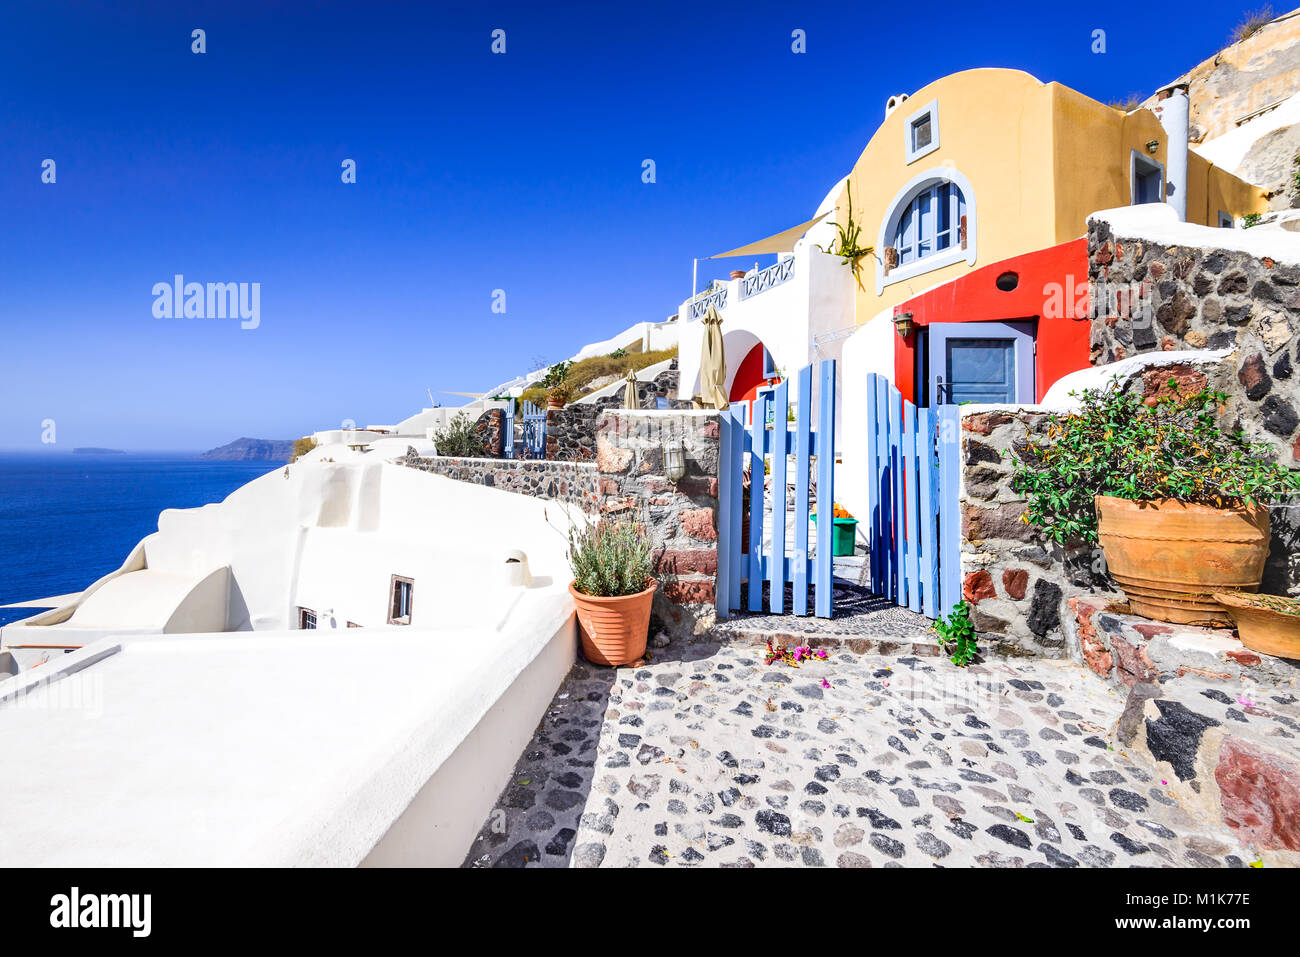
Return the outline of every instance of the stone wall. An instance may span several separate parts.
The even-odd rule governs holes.
[[[963,597],[972,605],[972,621],[983,642],[1002,653],[1065,657],[1068,651],[1061,618],[1063,600],[1081,594],[1107,593],[1109,588],[1094,548],[1064,549],[1025,521],[1026,500],[1010,488],[1015,461],[1025,461],[1027,442],[1040,439],[1049,424],[1049,414],[1035,410],[978,411],[962,416],[962,480],[960,489]]]
[[[546,459],[557,461],[592,461],[595,457],[595,435],[600,409],[591,405],[576,405],[572,404],[560,409],[548,409],[546,415]],[[522,444],[517,442],[516,449]]]
[[[601,414],[596,435],[596,457],[602,513],[614,519],[626,517],[643,523],[651,539],[660,586],[655,598],[654,614],[668,634],[704,633],[713,624],[718,541],[717,522],[720,418],[716,412],[608,410]],[[669,481],[664,470],[664,444],[681,441],[685,448],[686,475],[675,484]]]
[[[474,435],[482,445],[486,457],[497,459],[502,458],[504,454],[505,426],[505,416],[502,409],[490,409],[481,414],[476,421],[473,430]]]
[[[680,376],[676,364],[677,359],[673,359],[670,368],[661,372],[651,381],[638,381],[637,387],[638,405],[640,409],[650,410],[654,409],[659,398],[668,399],[670,409],[679,410],[690,409],[690,402],[677,399],[678,385]],[[588,404],[602,410],[613,408],[620,409],[624,407],[626,388],[620,388],[610,395],[599,398]]]
[[[1028,502],[1010,487],[1016,463],[1031,464],[1026,445],[1043,439],[1054,412],[1043,405],[997,410],[980,407],[962,416],[962,566],[964,598],[972,604],[975,628],[1005,652],[1026,652],[1060,658],[1071,650],[1061,621],[1068,616],[1064,603],[1086,594],[1122,604],[1124,596],[1106,574],[1103,551],[1092,544],[1068,549],[1051,541],[1024,519]],[[1208,388],[1227,392],[1235,385],[1236,366],[1230,361],[1203,355],[1181,361],[1135,359],[1111,368],[1121,388],[1147,398],[1167,394],[1171,378],[1184,393]],[[1231,401],[1223,413],[1229,424],[1236,420]]]
[[[1300,341],[1300,268],[1241,251],[1209,247],[1170,245],[1137,237],[1114,235],[1108,222],[1090,220],[1088,237],[1090,296],[1094,304],[1091,328],[1091,359],[1095,366],[1142,353],[1189,349],[1233,349],[1225,363],[1230,372],[1212,385],[1230,394],[1225,424],[1242,428],[1251,440],[1270,444],[1284,463],[1300,462]],[[1291,509],[1273,508],[1272,523],[1274,540],[1263,590],[1300,594],[1300,526]],[[1136,296],[1114,296],[1114,290],[1132,291]],[[1137,309],[1126,300],[1142,299]],[[1210,239],[1218,230],[1201,230]]]
[[[406,456],[400,461],[403,465],[456,480],[559,502],[591,514],[597,514],[599,506],[598,476],[593,463],[442,457],[422,457],[409,448]]]

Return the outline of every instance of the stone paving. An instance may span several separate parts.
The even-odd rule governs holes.
[[[566,679],[466,858],[465,866],[1057,866],[1244,867],[1254,856],[1226,827],[1201,823],[1172,800],[1168,781],[1129,758],[1113,734],[1124,703],[1121,696],[1068,661],[997,658],[960,670],[939,656],[860,654],[837,648],[797,669],[763,662],[763,650],[752,645],[673,641],[640,668],[605,669],[579,661]]]
[[[748,584],[741,585],[741,608],[728,619],[717,623],[714,630],[716,635],[734,638],[765,640],[770,634],[805,640],[819,638],[852,641],[859,652],[885,640],[897,646],[919,641],[933,646],[934,639],[930,620],[872,592],[869,581],[869,568],[865,556],[835,558],[832,584],[834,595],[832,616],[828,618],[773,613],[769,611],[751,612],[747,610]],[[783,608],[793,609],[793,585],[786,583]],[[770,586],[765,583],[762,589],[762,608],[770,608]],[[807,595],[808,609],[815,608],[815,590],[810,584]]]

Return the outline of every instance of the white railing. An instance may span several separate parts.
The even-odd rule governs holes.
[[[709,305],[713,304],[720,310],[725,309],[727,304],[727,289],[725,286],[714,291],[702,295],[691,301],[690,306],[690,317],[692,321],[702,318],[707,311]]]
[[[795,262],[794,257],[789,257],[761,270],[746,276],[741,280],[740,289],[740,299],[746,299],[789,280],[794,276]]]

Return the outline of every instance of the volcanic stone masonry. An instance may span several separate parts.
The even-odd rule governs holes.
[[[456,480],[559,502],[592,514],[597,511],[599,502],[596,470],[593,463],[538,460],[509,460],[449,457],[442,456],[422,457],[409,447],[407,454],[400,464]]]
[[[1098,307],[1091,322],[1091,360],[1097,366],[1140,353],[1189,349],[1234,349],[1227,360],[1233,375],[1220,387],[1231,395],[1231,417],[1253,441],[1266,442],[1275,448],[1282,462],[1300,462],[1300,379],[1295,374],[1300,352],[1295,333],[1300,326],[1300,268],[1244,252],[1207,247],[1171,246],[1138,237],[1116,236],[1105,221],[1091,220],[1088,233],[1090,295]],[[1300,526],[1293,509],[1273,508],[1272,513],[1273,545],[1263,586],[1265,591],[1300,594]],[[1117,314],[1105,292],[1137,288],[1149,302],[1151,321]]]
[[[713,624],[718,541],[717,524],[720,418],[716,412],[610,410],[601,414],[596,431],[596,457],[602,513],[612,518],[630,518],[643,524],[651,540],[659,586],[653,612],[669,636],[704,633]],[[664,458],[665,444],[682,442],[685,456],[685,475],[675,484],[665,474]]]

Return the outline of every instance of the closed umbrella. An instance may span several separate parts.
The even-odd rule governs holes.
[[[625,379],[626,384],[624,402],[624,408],[631,410],[638,410],[640,407],[638,396],[637,383],[637,374],[634,369],[630,369],[627,373]]]
[[[705,327],[700,369],[700,393],[694,401],[699,407],[725,410],[730,407],[724,388],[726,377],[726,364],[721,326],[722,320],[714,304],[710,304],[702,321]]]

